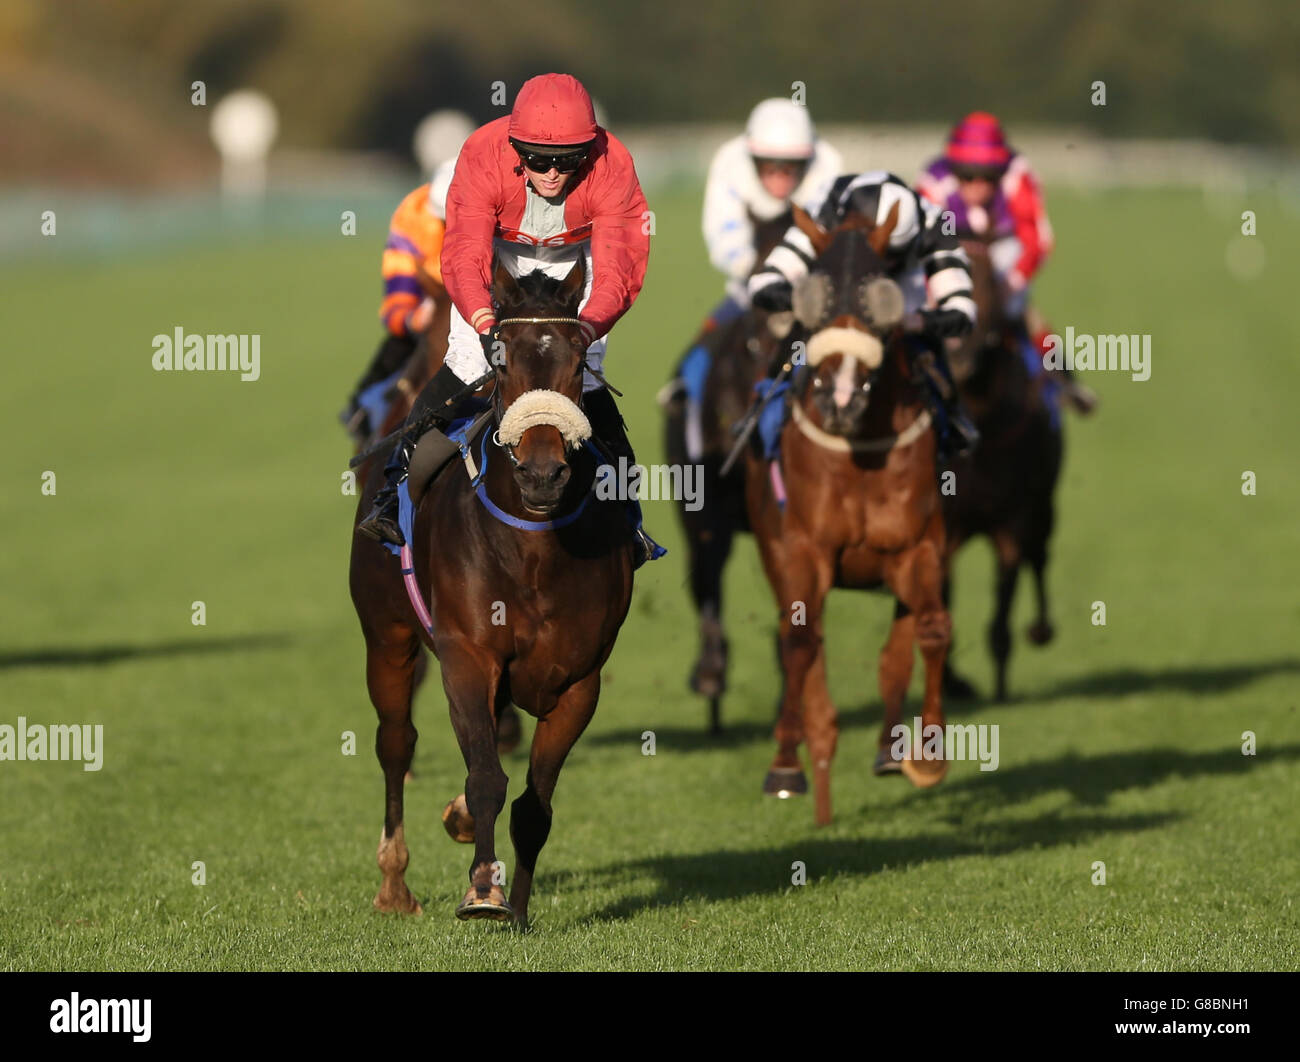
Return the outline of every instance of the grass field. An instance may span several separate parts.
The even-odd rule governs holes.
[[[453,919],[472,852],[447,840],[437,817],[465,776],[436,680],[416,702],[418,780],[407,790],[408,879],[426,914],[405,920],[372,911],[383,793],[346,570],[354,500],[339,489],[349,446],[332,416],[375,345],[381,213],[362,215],[360,235],[177,246],[118,258],[5,265],[7,373],[1,409],[8,458],[0,472],[8,547],[0,555],[0,723],[103,723],[104,768],[88,773],[75,763],[0,762],[0,969],[1295,969],[1300,966],[1300,582],[1295,419],[1300,319],[1284,248],[1300,239],[1300,218],[1276,199],[1212,201],[1190,193],[1133,192],[1052,198],[1059,249],[1037,291],[1052,321],[1080,332],[1152,334],[1152,379],[1094,373],[1103,408],[1093,421],[1070,420],[1051,579],[1058,641],[1041,651],[1023,643],[1031,596],[1022,581],[1010,703],[950,707],[950,720],[1000,725],[1000,769],[956,762],[943,786],[927,792],[869,773],[880,712],[874,670],[891,608],[883,597],[838,593],[828,618],[831,687],[845,722],[835,771],[836,823],[815,830],[808,801],[765,802],[758,790],[772,753],[774,611],[751,541],[741,542],[727,577],[733,668],[725,739],[704,736],[705,707],[684,688],[696,642],[675,515],[668,503],[647,504],[647,525],[673,552],[638,575],[631,613],[609,665],[600,710],[560,778],[552,837],[540,860],[528,934]],[[658,230],[642,299],[616,331],[607,363],[643,461],[662,454],[654,390],[719,289],[698,237],[698,190],[652,195]],[[151,371],[152,337],[181,325],[189,332],[261,333],[262,379]],[[987,691],[991,670],[983,646],[993,580],[990,550],[973,544],[958,566],[956,663]],[[1256,209],[1267,262],[1256,280],[1237,280],[1224,264],[1245,208]],[[506,763],[514,799],[527,764],[522,748]],[[642,731],[656,731],[657,756],[641,755]],[[1242,496],[1243,471],[1257,474],[1258,495]],[[1106,602],[1107,626],[1091,624],[1093,601]],[[355,731],[357,755],[341,755],[342,732]],[[807,885],[792,886],[792,862],[806,863]],[[1257,734],[1257,755],[1242,755],[1242,732]],[[41,494],[44,471],[57,473],[57,495]],[[206,626],[191,624],[193,602],[205,603]],[[1105,862],[1106,885],[1092,884],[1094,861]],[[498,855],[514,862],[503,822]]]

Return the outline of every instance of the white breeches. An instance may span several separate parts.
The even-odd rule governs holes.
[[[527,247],[499,240],[494,242],[496,253],[514,278],[539,269],[555,279],[562,279],[568,275],[579,255],[584,256],[586,277],[582,301],[579,310],[586,305],[591,293],[593,278],[591,254],[587,244],[554,248]],[[470,383],[484,375],[490,370],[483,352],[480,337],[452,304],[448,351],[445,362],[462,381]],[[589,346],[586,359],[589,366],[600,372],[606,348],[607,336],[600,336]],[[585,393],[604,386],[588,371],[584,375],[583,388]]]

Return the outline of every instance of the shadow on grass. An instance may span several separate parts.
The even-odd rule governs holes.
[[[224,653],[239,650],[265,650],[282,648],[292,644],[294,639],[281,633],[167,642],[148,645],[110,645],[79,647],[68,647],[0,652],[0,670],[29,667],[40,668],[97,666],[130,660]]]
[[[1169,825],[1183,817],[1174,812],[1120,816],[1047,814],[1031,820],[999,823],[968,830],[964,835],[932,834],[874,840],[861,838],[821,839],[814,837],[772,849],[741,851],[719,851],[659,857],[601,868],[595,874],[621,884],[630,876],[647,875],[656,879],[652,892],[622,899],[588,916],[586,923],[625,919],[651,907],[674,906],[688,900],[719,901],[786,892],[790,887],[791,864],[797,860],[804,862],[810,883],[825,875],[871,876],[883,870],[967,857],[1001,856],[1028,848],[1076,844],[1106,834],[1147,830]]]
[[[1300,674],[1300,658],[1282,658],[1247,664],[1179,667],[1142,671],[1130,668],[1108,670],[1071,677],[1043,690],[1029,694],[1013,692],[1004,703],[982,694],[971,700],[943,699],[950,721],[960,721],[965,714],[992,709],[1042,705],[1061,698],[1118,696],[1148,692],[1170,692],[1211,695],[1225,693],[1276,674]],[[690,695],[699,706],[699,727],[654,728],[657,744],[677,752],[689,752],[731,749],[759,741],[771,741],[777,706],[773,694],[770,723],[750,720],[726,723],[728,699],[722,701],[724,731],[712,737],[707,730],[708,705],[705,699]],[[864,705],[839,711],[840,729],[879,724],[883,710],[877,700]],[[583,743],[590,746],[640,744],[640,728],[634,732],[613,731],[586,736]],[[906,721],[919,711],[920,697],[910,695],[903,710]]]
[[[963,801],[1005,804],[1033,799],[1041,794],[1064,790],[1081,806],[1103,806],[1111,793],[1161,784],[1171,778],[1216,775],[1244,774],[1266,763],[1300,761],[1300,744],[1261,749],[1253,756],[1243,755],[1239,746],[1204,752],[1190,752],[1169,748],[1135,750],[1088,756],[1069,754],[1052,759],[985,772],[976,772],[944,786],[942,792]]]

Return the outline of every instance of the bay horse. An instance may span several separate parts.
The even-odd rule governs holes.
[[[434,309],[429,325],[418,338],[414,349],[389,393],[390,405],[384,418],[367,439],[358,440],[357,451],[401,428],[421,391],[443,363],[449,344],[452,301],[442,282],[431,274],[422,262],[416,262],[416,275],[424,294],[433,301]],[[507,754],[517,748],[522,736],[522,723],[513,705],[507,705],[499,719],[498,742],[501,753]],[[415,692],[422,686],[428,672],[428,658],[421,653],[416,668],[414,682]],[[407,781],[413,780],[414,772],[408,770]]]
[[[953,491],[943,496],[947,532],[944,590],[945,605],[951,604],[951,565],[956,552],[972,538],[984,534],[991,540],[996,558],[995,610],[988,629],[988,642],[995,664],[995,698],[1005,702],[1011,645],[1010,616],[1020,569],[1028,563],[1035,579],[1037,615],[1026,632],[1031,645],[1043,646],[1053,638],[1046,586],[1048,545],[1055,521],[1054,494],[1063,458],[1062,430],[1053,420],[1043,389],[1046,376],[1031,377],[1005,314],[986,240],[968,235],[961,242],[968,254],[979,324],[948,355],[961,398],[982,436],[974,452],[952,462]],[[948,665],[945,669],[945,690],[954,697],[974,697],[975,688]]]
[[[580,407],[585,353],[577,316],[586,272],[581,260],[562,281],[537,272],[516,279],[498,262],[492,280],[503,356],[495,359],[492,401],[483,426],[466,441],[466,476],[454,461],[416,497],[408,549],[409,575],[430,622],[421,617],[394,558],[378,542],[354,535],[350,583],[367,650],[367,688],[379,717],[375,746],[386,783],[385,819],[377,856],[383,879],[373,905],[381,911],[421,912],[404,879],[409,857],[403,826],[403,784],[418,735],[410,717],[413,679],[423,643],[440,663],[451,719],[468,771],[464,792],[444,810],[443,824],[456,840],[475,844],[467,891],[456,910],[457,917],[526,921],[533,874],[552,822],[552,797],[563,760],[596,711],[603,667],[629,608],[632,587],[633,532],[623,504],[594,503],[593,487],[603,456],[589,443],[591,427]],[[497,719],[511,701],[537,718],[524,792],[512,803],[510,830],[517,858],[508,900],[495,850],[495,823],[505,801],[507,782],[496,743]],[[379,461],[372,461],[356,519],[361,520],[383,479]]]
[[[739,317],[719,328],[701,333],[692,344],[705,343],[711,355],[698,424],[688,424],[687,402],[680,390],[665,402],[665,448],[670,464],[683,466],[698,462],[702,472],[699,509],[690,511],[682,498],[679,513],[687,546],[691,598],[698,616],[699,651],[688,680],[689,689],[708,699],[709,732],[716,735],[722,732],[720,701],[726,689],[729,649],[723,620],[722,579],[736,533],[750,531],[745,502],[744,468],[738,463],[724,477],[720,471],[734,441],[733,429],[751,406],[754,384],[782,359],[790,315],[770,314],[751,306]],[[794,221],[790,210],[764,222],[752,217],[757,269]]]
[[[941,700],[942,672],[952,627],[941,597],[945,532],[936,469],[936,438],[924,394],[911,369],[903,341],[903,293],[888,274],[882,257],[898,218],[897,205],[880,225],[856,213],[828,232],[798,209],[794,218],[818,254],[811,272],[794,290],[795,314],[807,337],[801,367],[790,392],[790,419],[781,431],[779,464],[773,468],[751,449],[746,464],[748,508],[767,576],[780,610],[780,649],[785,691],[775,733],[778,748],[762,790],[780,797],[807,791],[797,747],[806,739],[813,768],[816,823],[831,822],[830,770],[837,744],[838,722],[827,684],[823,622],[824,603],[830,588],[888,589],[896,599],[893,624],[879,661],[878,680],[885,711],[875,768],[901,770],[917,787],[936,785],[946,775],[947,760],[907,754],[897,762],[891,752],[918,644],[924,663],[923,735],[944,724]]]

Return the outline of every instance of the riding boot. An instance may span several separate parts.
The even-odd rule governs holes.
[[[637,463],[630,441],[626,434],[625,425],[611,393],[605,387],[584,394],[583,405],[598,445],[616,468],[623,458],[629,471]],[[666,552],[642,529],[639,499],[631,498],[628,505],[635,515],[634,532],[638,547],[634,555],[633,571]]]
[[[964,456],[972,452],[979,440],[980,433],[964,410],[951,370],[948,364],[942,339],[927,345],[915,358],[930,386],[924,389],[931,400],[932,412],[938,414],[946,426],[946,445],[953,456]]]
[[[376,495],[371,511],[357,526],[358,532],[378,541],[400,546],[405,542],[399,523],[399,504],[398,487],[406,478],[412,454],[420,436],[431,427],[444,428],[450,422],[452,411],[446,408],[447,402],[465,389],[466,385],[445,363],[420,392],[403,426],[398,443],[385,467],[386,483]]]

